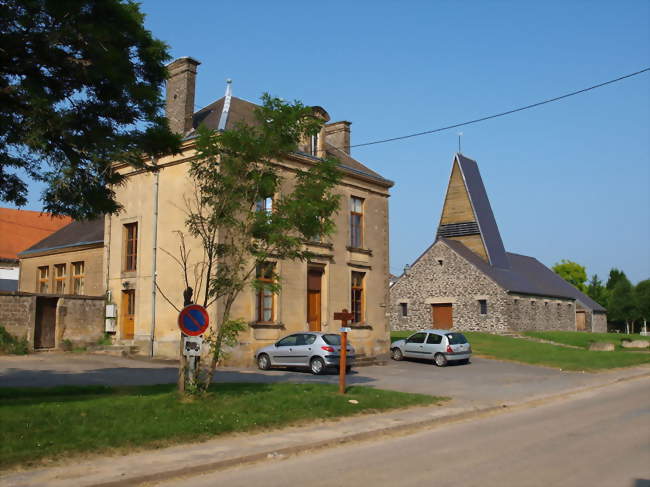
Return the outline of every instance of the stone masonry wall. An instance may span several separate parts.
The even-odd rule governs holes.
[[[415,263],[406,276],[399,279],[390,289],[390,321],[392,330],[406,330],[425,329],[434,327],[432,320],[432,303],[452,303],[453,330],[500,332],[508,330],[508,309],[510,297],[505,291],[471,264],[457,254],[442,242],[437,242]],[[487,300],[487,314],[481,316],[479,299]],[[402,317],[400,303],[407,303],[408,316]]]
[[[533,331],[552,330],[575,331],[576,327],[575,320],[575,304],[573,300],[568,299],[523,295],[512,293],[508,302],[509,309],[508,311],[510,324],[510,328],[515,331]]]
[[[105,302],[103,298],[95,299],[86,297],[82,298],[68,297],[59,299],[57,310],[56,333],[56,342],[58,348],[63,340],[69,340],[76,345],[84,345],[95,344],[103,335],[105,327],[104,313],[105,307]]]
[[[19,338],[26,338],[33,348],[33,335],[36,305],[36,297],[32,295],[19,293],[0,293],[0,326],[2,326],[11,334]]]
[[[597,333],[607,333],[607,317],[606,313],[601,313],[595,312],[591,314],[592,322],[591,327],[591,331]]]

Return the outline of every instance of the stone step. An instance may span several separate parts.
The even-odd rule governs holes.
[[[87,351],[94,353],[99,353],[108,355],[121,356],[127,357],[139,354],[139,347],[134,345],[96,345],[88,347]]]

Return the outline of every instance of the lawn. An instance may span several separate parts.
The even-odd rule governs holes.
[[[208,394],[200,399],[180,400],[173,385],[140,386],[136,387],[72,386],[49,388],[0,388],[0,469],[17,465],[34,466],[44,459],[68,458],[72,454],[117,450],[127,452],[139,447],[155,448],[182,442],[203,440],[227,433],[279,427],[318,420],[420,405],[428,405],[443,402],[445,398],[360,387],[350,387],[346,396],[339,395],[337,385],[321,384],[220,384],[212,386]],[[352,399],[358,400],[358,405],[348,403]]]
[[[626,349],[621,347],[621,341],[624,339],[635,340],[642,339],[646,340],[649,338],[637,335],[614,333],[601,333],[579,332],[557,331],[545,331],[543,332],[536,331],[524,333],[525,335],[564,344],[576,346],[587,349],[591,342],[608,342],[616,345],[616,350],[625,351],[629,351],[632,349]]]
[[[474,354],[491,358],[520,362],[535,365],[543,365],[568,370],[591,371],[632,366],[650,363],[650,354],[632,353],[623,351],[605,352],[599,352],[568,348],[556,345],[534,342],[521,339],[478,332],[463,332],[471,343]],[[414,332],[394,332],[390,335],[393,341],[409,335]]]

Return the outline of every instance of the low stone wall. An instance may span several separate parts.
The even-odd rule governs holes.
[[[526,295],[511,293],[510,310],[510,329],[514,331],[575,331],[576,327],[575,320],[575,301],[568,299],[552,298]]]
[[[69,340],[76,345],[86,345],[95,344],[103,335],[105,327],[104,314],[105,302],[103,298],[81,297],[64,297],[59,300],[57,308],[56,334],[57,338],[56,342],[59,349],[63,340]]]
[[[33,346],[33,336],[36,307],[36,296],[26,293],[12,292],[10,293],[0,293],[0,326],[2,326],[11,334],[19,338],[26,338],[32,348]]]
[[[74,296],[63,296],[58,299],[56,311],[55,334],[55,347],[61,349],[65,339],[78,346],[94,344],[104,335],[104,315],[105,301],[103,297]],[[38,295],[30,293],[13,292],[11,293],[0,293],[0,325],[13,335],[19,338],[26,338],[29,344],[30,349],[33,350],[36,324],[36,312]],[[57,296],[47,295],[48,299]]]

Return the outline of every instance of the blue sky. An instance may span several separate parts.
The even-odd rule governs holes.
[[[352,121],[352,144],[423,131],[499,112],[579,89],[650,66],[650,1],[576,1],[394,2],[382,1],[274,2],[241,2],[146,0],[142,2],[147,27],[170,45],[172,56],[192,56],[200,61],[196,105],[203,106],[223,95],[226,78],[232,78],[234,96],[256,101],[263,92],[324,107],[334,119]],[[650,277],[650,72],[585,94],[528,111],[447,132],[352,150],[354,157],[395,182],[390,201],[391,271],[397,274],[433,242],[458,134],[462,130],[462,152],[478,162],[507,250],[534,256],[549,266],[562,259],[575,260],[605,280],[611,267],[623,269],[633,282]],[[39,209],[35,193],[30,208]]]

